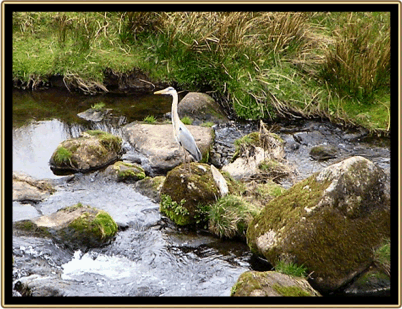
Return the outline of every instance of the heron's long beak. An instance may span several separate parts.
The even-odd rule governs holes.
[[[165,94],[165,90],[167,89],[162,89],[164,90],[160,90],[153,93],[155,94]]]

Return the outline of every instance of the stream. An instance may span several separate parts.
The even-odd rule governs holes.
[[[105,178],[102,170],[73,176],[55,176],[49,168],[48,161],[59,143],[68,138],[78,137],[81,132],[92,129],[99,129],[122,137],[120,127],[133,121],[140,121],[150,114],[159,120],[170,110],[171,99],[154,95],[128,96],[105,95],[90,97],[50,89],[38,92],[13,90],[13,171],[25,173],[37,179],[52,179],[57,185],[57,191],[47,199],[37,204],[23,204],[13,201],[13,222],[51,214],[62,208],[73,205],[79,202],[107,211],[119,225],[119,232],[111,243],[101,248],[91,249],[86,252],[76,251],[61,246],[48,239],[18,236],[13,237],[13,285],[19,282],[32,282],[48,296],[229,296],[231,288],[243,272],[250,270],[264,270],[264,265],[250,253],[246,244],[234,241],[221,240],[205,231],[193,232],[177,228],[159,212],[159,205],[136,191],[133,184],[114,182]],[[390,148],[389,139],[376,139],[365,137],[365,132],[345,130],[327,122],[313,121],[298,122],[277,124],[272,130],[285,140],[286,159],[296,168],[296,182],[329,165],[354,155],[360,155],[373,161],[390,174]],[[226,164],[234,150],[233,143],[237,138],[259,129],[256,124],[231,123],[214,126],[216,137],[215,150],[228,154],[221,164]],[[75,116],[98,102],[104,102],[107,108],[113,109],[111,118],[98,122],[89,122]],[[338,153],[336,158],[321,162],[312,160],[309,155],[310,148],[320,144],[329,144],[337,147]],[[122,158],[130,158],[130,146],[123,140],[127,152]],[[291,187],[291,183],[283,182],[284,187]]]

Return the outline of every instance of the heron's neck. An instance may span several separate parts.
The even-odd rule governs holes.
[[[171,113],[173,126],[177,126],[175,125],[179,123],[178,122],[179,118],[177,110],[178,102],[178,96],[177,92],[174,92],[172,95],[173,99]]]

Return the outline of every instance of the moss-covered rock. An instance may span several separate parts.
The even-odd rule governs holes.
[[[116,179],[118,181],[130,182],[134,182],[145,178],[145,172],[141,166],[137,164],[133,163],[119,161],[117,162],[116,162],[112,165],[107,167],[105,173]]]
[[[189,117],[194,120],[193,124],[198,125],[204,122],[222,123],[228,121],[228,119],[221,109],[219,105],[215,102],[213,98],[208,95],[204,93],[194,92],[189,92],[180,102],[178,106],[178,113],[181,118],[185,117]]]
[[[116,223],[107,212],[78,203],[76,205],[64,208],[53,214],[46,216],[42,216],[36,219],[19,221],[14,223],[14,231],[16,235],[22,235],[40,237],[50,237],[57,241],[62,243],[74,249],[83,248],[99,247],[112,239],[119,228]]]
[[[166,177],[164,176],[157,176],[155,177],[146,177],[143,179],[136,182],[135,187],[138,192],[148,197],[154,201],[154,202],[159,203],[160,201],[160,193],[162,188],[163,182],[164,182]]]
[[[383,270],[375,267],[370,267],[370,268],[357,277],[355,281],[343,291],[346,295],[357,296],[369,296],[381,294],[388,292],[389,293],[391,289],[391,279],[389,275],[383,272]]]
[[[301,297],[322,296],[310,286],[306,279],[287,275],[272,271],[263,272],[249,271],[240,275],[236,283],[231,290],[231,296],[271,296],[294,297]]]
[[[172,206],[168,199],[161,199],[161,204],[160,211],[164,213],[178,225],[188,225],[196,222],[195,216],[197,215],[201,206],[214,203],[219,195],[219,190],[215,182],[209,165],[201,163],[190,163],[188,164],[183,164],[170,171],[167,175],[161,190],[161,196],[169,196],[172,202],[177,203]]]
[[[121,138],[99,130],[93,130],[82,133],[80,137],[66,140],[59,144],[59,145],[52,155],[49,162],[51,170],[57,175],[69,174],[77,172],[86,172],[104,167],[114,162],[120,158],[122,154],[122,142]]]
[[[379,247],[382,240],[390,236],[390,206],[389,189],[385,173],[370,161],[361,157],[353,157],[336,164],[330,166],[293,186],[282,195],[269,202],[255,219],[251,222],[247,231],[247,240],[250,248],[254,253],[264,256],[274,267],[281,259],[307,267],[308,273],[312,273],[313,282],[315,287],[323,291],[333,291],[349,282],[368,267],[373,260],[374,250]]]

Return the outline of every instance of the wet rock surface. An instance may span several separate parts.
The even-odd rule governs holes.
[[[23,173],[15,172],[13,174],[13,201],[18,201],[22,203],[36,203],[42,201],[56,191],[50,180],[38,180],[30,176]]]

